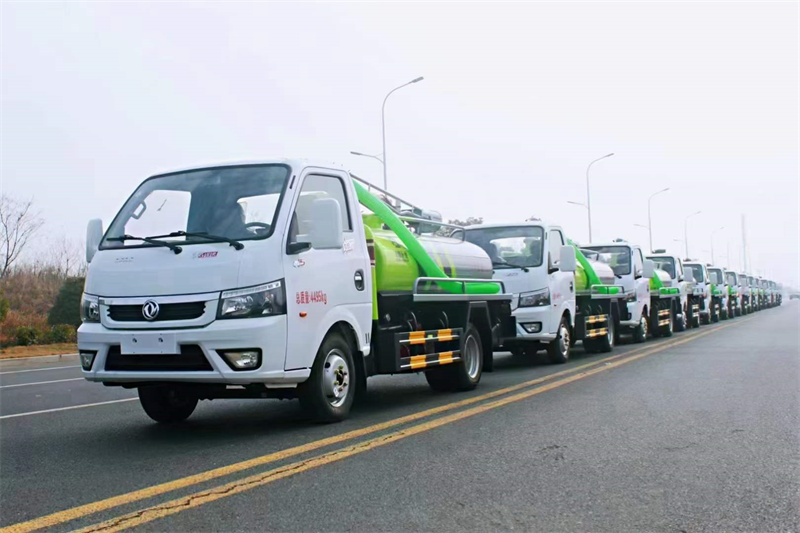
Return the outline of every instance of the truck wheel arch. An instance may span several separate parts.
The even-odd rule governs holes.
[[[340,320],[332,325],[327,331],[323,337],[322,342],[332,333],[336,332],[342,335],[352,349],[354,363],[356,374],[356,392],[357,396],[366,390],[366,383],[367,375],[364,356],[357,341],[358,336],[353,325],[346,321]]]
[[[483,372],[489,372],[493,371],[493,337],[488,304],[485,302],[472,302],[470,304],[465,327],[471,323],[475,325],[481,337],[481,341],[483,354]]]

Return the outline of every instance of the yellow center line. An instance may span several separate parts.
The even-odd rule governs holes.
[[[18,533],[29,532],[60,524],[103,511],[195,485],[256,467],[261,466],[381,431],[407,423],[500,396],[555,379],[565,375],[577,372],[613,361],[623,357],[628,357],[648,348],[642,347],[584,364],[480,395],[428,409],[376,424],[307,443],[229,465],[209,470],[174,480],[60,511],[27,521],[0,528],[0,533]],[[692,333],[679,342],[672,341],[658,345],[664,349],[695,338],[705,333]],[[716,326],[713,330],[705,331],[708,333],[727,326]]]
[[[310,459],[296,462],[234,481],[206,490],[198,492],[102,522],[76,531],[83,533],[106,532],[120,531],[131,528],[221,499],[253,489],[296,474],[339,461],[358,454],[461,420],[516,402],[538,395],[588,377],[669,349],[726,328],[733,324],[713,328],[675,342],[666,343],[614,362],[606,362],[603,366],[586,370],[530,390],[408,427],[389,434],[383,435],[317,456]]]

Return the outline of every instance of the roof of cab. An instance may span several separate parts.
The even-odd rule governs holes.
[[[323,160],[302,158],[268,158],[270,159],[248,160],[215,162],[187,167],[183,167],[155,173],[154,176],[213,168],[239,166],[277,164],[281,164],[286,165],[295,170],[310,167],[315,167],[340,170],[347,172],[347,169],[341,164]]]
[[[499,223],[477,224],[464,227],[468,230],[513,227],[539,227],[537,226],[548,227],[553,226],[560,227],[554,224],[551,224],[545,220],[534,220],[530,221]]]

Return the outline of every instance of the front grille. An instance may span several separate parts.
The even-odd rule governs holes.
[[[202,301],[195,302],[160,304],[158,316],[153,321],[189,320],[199,318],[204,314],[206,303]],[[142,305],[111,305],[108,309],[108,315],[111,320],[122,322],[130,322],[135,321],[139,322],[146,321],[142,313]]]
[[[111,345],[109,349],[105,364],[105,370],[110,371],[209,371],[213,369],[198,345],[180,345],[180,354],[146,354],[126,355],[122,354],[119,345]]]

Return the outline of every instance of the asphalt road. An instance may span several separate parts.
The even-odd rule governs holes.
[[[81,381],[76,358],[0,362],[0,525],[19,532],[37,529],[110,531],[128,527],[157,531],[434,531],[490,530],[591,531],[800,531],[800,305],[790,301],[780,308],[638,345],[627,344],[606,355],[576,355],[568,365],[553,366],[504,354],[474,392],[448,395],[430,392],[422,375],[373,378],[367,398],[343,424],[315,425],[303,417],[296,402],[264,400],[202,402],[186,425],[158,427],[143,414],[134,393]]]

